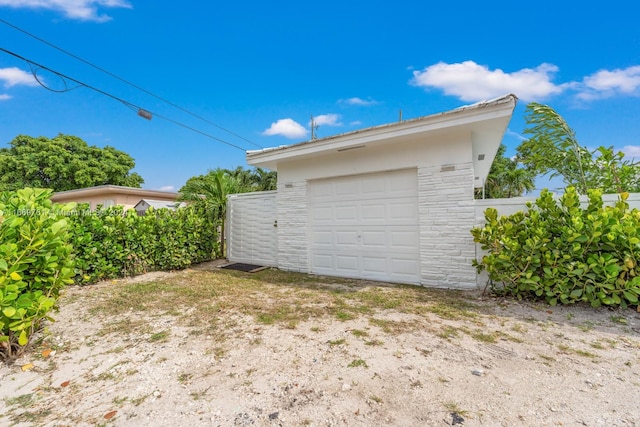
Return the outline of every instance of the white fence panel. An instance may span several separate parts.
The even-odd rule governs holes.
[[[277,234],[276,197],[276,191],[259,192],[229,195],[227,201],[227,239],[228,259],[232,262],[245,263],[268,266],[277,266],[278,239]]]

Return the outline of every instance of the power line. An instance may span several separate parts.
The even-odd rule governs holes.
[[[0,47],[0,51],[4,52],[28,63],[35,79],[43,88],[56,92],[67,92],[80,86],[85,87],[110,98],[122,103],[126,106],[135,110],[138,110],[138,114],[145,118],[149,118],[154,115],[162,119],[205,136],[212,139],[243,151],[248,151],[237,145],[216,137],[180,122],[147,110],[137,105],[90,85],[52,69],[6,49]],[[56,90],[51,88],[46,85],[38,78],[37,73],[38,69],[42,69],[50,72],[61,78],[65,83],[65,90]],[[71,88],[66,87],[66,83],[65,79],[77,84],[78,86]],[[38,67],[36,70],[33,66]]]
[[[226,132],[251,144],[259,148],[263,148],[263,147],[250,140],[239,135],[219,125],[168,100],[145,89],[113,73],[90,62],[54,44],[10,23],[0,17],[0,22],[37,40],[59,51],[116,79],[145,93],[170,105],[188,114],[213,126]]]

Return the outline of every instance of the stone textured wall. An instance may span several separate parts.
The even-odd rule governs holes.
[[[421,284],[427,286],[464,289],[473,289],[477,288],[475,268],[471,265],[475,256],[475,246],[470,231],[475,224],[475,205],[473,195],[474,170],[472,162],[447,166],[418,168],[418,188],[420,227]]]
[[[309,272],[308,231],[308,218],[307,181],[279,184],[277,196],[278,240],[278,267],[283,270],[301,272]]]

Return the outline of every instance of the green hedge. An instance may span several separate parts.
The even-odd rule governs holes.
[[[213,259],[216,247],[216,224],[200,206],[189,206],[173,211],[168,209],[150,210],[143,216],[138,216],[134,210],[123,211],[122,207],[115,207],[89,212],[86,205],[82,205],[76,216],[71,218],[72,243],[75,254],[75,281],[82,284],[95,282],[99,280],[138,274],[152,270],[168,270],[183,269],[193,264]]]
[[[630,305],[637,305],[640,294],[640,212],[636,209],[630,210],[626,201],[628,194],[622,193],[616,206],[603,206],[601,191],[589,190],[587,208],[581,208],[579,197],[574,188],[568,188],[563,196],[557,200],[545,189],[534,203],[527,203],[527,211],[499,217],[495,209],[490,208],[485,211],[486,224],[471,231],[474,239],[487,253],[481,260],[473,262],[479,271],[486,270],[495,292],[514,295],[519,298],[534,298],[546,300],[549,304],[587,302],[596,307],[601,305],[626,307]]]
[[[64,285],[73,282],[72,246],[68,242],[68,221],[64,218],[73,208],[73,204],[61,206],[52,204],[50,200],[51,191],[39,189],[25,189],[12,192],[0,192],[0,357],[9,358],[20,352],[20,347],[27,344],[30,336],[55,305],[60,291]]]
[[[145,216],[138,216],[135,211],[112,208],[91,212],[86,205],[54,205],[50,200],[51,190],[28,189],[0,193],[0,358],[14,358],[28,342],[32,333],[55,306],[61,289],[67,284],[76,283],[83,284],[95,282],[99,280],[137,274],[152,270],[169,270],[180,269],[214,258],[216,246],[216,222],[199,206],[190,206],[173,211],[167,209],[149,210]]]

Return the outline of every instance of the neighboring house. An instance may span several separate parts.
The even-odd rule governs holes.
[[[158,209],[166,208],[172,210],[176,210],[177,208],[186,206],[187,204],[183,202],[170,201],[158,200],[146,199],[142,199],[133,207],[139,215],[144,215],[149,208],[152,207],[157,210]]]
[[[516,105],[517,98],[512,94],[497,99],[478,103],[442,113],[287,146],[247,152],[247,164],[279,172],[277,193],[262,197],[275,198],[274,211],[247,209],[243,201],[253,206],[268,206],[266,202],[257,202],[255,193],[249,196],[235,195],[229,198],[229,260],[249,262],[254,254],[260,254],[263,263],[291,271],[453,288],[476,288],[476,272],[471,262],[475,257],[475,246],[469,230],[476,224],[473,189],[482,187]],[[273,238],[252,239],[247,230],[258,225]],[[235,212],[247,220],[234,219]]]
[[[179,193],[143,189],[130,187],[111,185],[102,185],[98,186],[71,190],[54,193],[51,198],[52,202],[61,203],[73,202],[80,203],[89,203],[90,209],[95,210],[99,204],[104,207],[117,206],[122,206],[126,209],[133,208],[143,199],[175,203]]]

